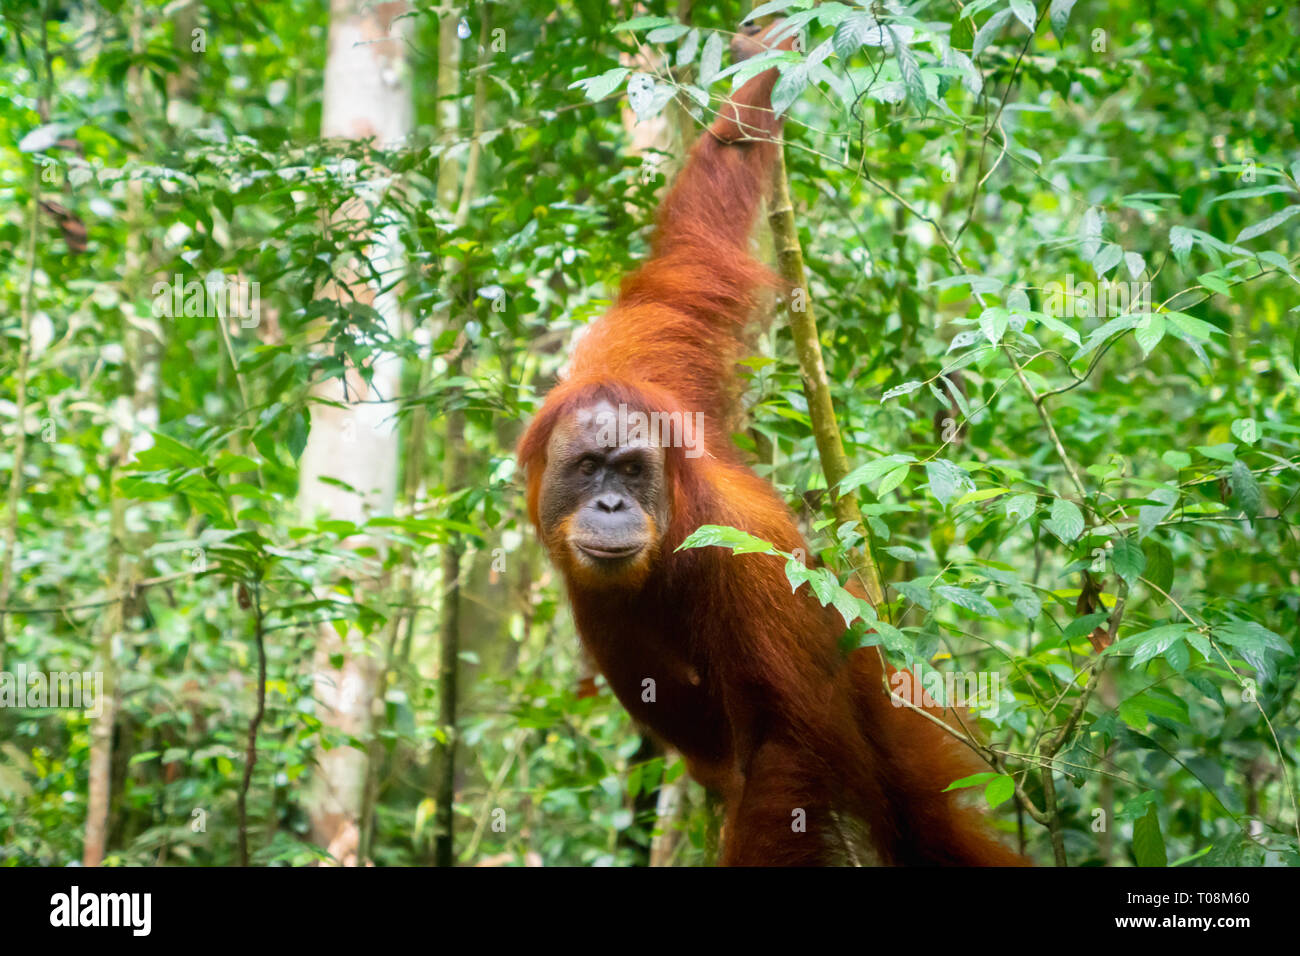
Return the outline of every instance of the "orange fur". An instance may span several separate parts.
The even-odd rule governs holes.
[[[552,548],[566,580],[579,632],[591,656],[631,715],[685,755],[691,774],[726,800],[724,863],[810,865],[845,860],[845,834],[865,828],[881,862],[897,864],[1012,864],[1024,862],[984,832],[976,815],[961,809],[942,788],[975,768],[956,742],[925,718],[890,704],[874,648],[845,655],[837,646],[845,626],[835,610],[822,607],[805,587],[792,594],[779,558],[706,548],[675,552],[686,535],[704,523],[736,526],[788,550],[807,548],[787,507],[770,485],[745,467],[729,440],[735,390],[734,369],[757,288],[774,277],[748,253],[749,235],[775,155],[779,124],[769,108],[775,70],[749,80],[695,148],[661,210],[651,260],[624,282],[617,305],[593,325],[575,350],[569,377],[553,390],[520,444],[519,455],[527,470],[529,509],[535,524],[549,436],[558,423],[600,399],[638,409],[705,413],[704,457],[687,458],[680,448],[665,449],[670,522],[650,572],[621,589],[594,589]],[[802,811],[807,829],[792,826]]]

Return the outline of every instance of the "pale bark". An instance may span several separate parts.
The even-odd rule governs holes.
[[[399,446],[392,418],[400,382],[400,361],[387,355],[374,361],[369,385],[354,368],[315,387],[314,396],[343,403],[343,407],[314,404],[309,438],[300,462],[299,509],[307,521],[323,515],[360,524],[369,517],[393,512]],[[412,125],[411,82],[407,60],[409,19],[407,3],[370,3],[365,0],[333,0],[322,112],[322,138],[373,139],[380,148],[396,147],[408,136]],[[369,728],[378,672],[377,659],[358,632],[342,640],[332,626],[319,629],[313,668],[319,715],[328,733],[363,737]],[[317,750],[315,772],[305,799],[313,841],[322,846],[333,845],[343,831],[357,828],[363,800],[366,753],[351,746]],[[373,304],[393,336],[401,335],[400,311],[394,292],[377,294],[357,267],[320,293],[325,297]],[[401,262],[397,237],[392,227],[372,229],[370,263],[381,275],[391,275]],[[340,211],[339,222],[372,219],[382,195],[362,184],[358,196]],[[329,477],[351,485],[352,491],[322,481]],[[335,655],[343,657],[341,668],[330,663]]]
[[[684,795],[684,776],[675,781],[663,784],[658,791],[656,806],[657,821],[651,841],[649,867],[667,867],[671,866],[682,840],[683,833],[679,826]]]

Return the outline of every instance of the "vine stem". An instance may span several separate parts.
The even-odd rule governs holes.
[[[253,595],[255,622],[254,640],[258,658],[258,682],[255,713],[248,728],[245,765],[237,802],[238,808],[238,846],[240,866],[249,867],[247,815],[247,797],[257,759],[257,737],[259,728],[264,716],[267,673],[265,646],[264,613],[261,600],[260,585],[253,583]]]
[[[1057,432],[1050,416],[1044,407],[1043,401],[1027,378],[1022,368],[1009,348],[1004,345],[1003,350],[1013,368],[1020,383],[1033,404],[1048,434],[1049,438],[1071,481],[1081,498],[1081,503],[1086,503],[1088,496],[1080,477]]]
[[[857,498],[854,493],[838,493],[837,486],[850,470],[835,412],[807,281],[802,251],[798,236],[783,149],[778,146],[768,216],[780,273],[787,289],[786,310],[799,361],[803,386],[808,402],[812,429],[824,476],[831,492],[833,511],[839,526],[849,523],[859,527],[863,524]],[[873,606],[882,607],[885,600],[883,581],[872,549],[869,530],[862,526],[862,545],[856,556],[857,574]]]

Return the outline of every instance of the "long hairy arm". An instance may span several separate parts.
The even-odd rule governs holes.
[[[779,73],[773,67],[749,79],[725,104],[705,134],[696,142],[684,167],[661,206],[649,261],[624,282],[620,304],[633,306],[649,299],[713,318],[745,319],[754,286],[767,277],[748,254],[748,239],[779,148],[781,121],[771,108],[771,94]],[[738,37],[733,49],[741,60],[767,48],[766,38],[782,26],[776,23],[757,37]],[[782,41],[779,48],[787,48],[794,42],[792,36]]]
[[[749,236],[779,148],[781,121],[771,109],[771,94],[779,73],[773,67],[751,78],[733,95],[692,149],[688,160],[662,204],[648,262],[624,281],[617,306],[593,325],[575,353],[571,374],[596,373],[656,384],[674,392],[688,410],[699,410],[719,420],[727,415],[732,374],[745,324],[754,307],[758,288],[775,283],[774,274],[749,254]],[[732,53],[742,59],[769,47],[766,39],[781,27],[777,23],[756,36],[738,36]],[[794,36],[782,40],[776,48],[790,48]]]

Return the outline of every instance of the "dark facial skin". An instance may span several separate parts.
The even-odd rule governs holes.
[[[571,419],[556,426],[547,445],[547,462],[540,491],[539,514],[544,539],[561,565],[587,583],[626,583],[628,578],[644,578],[669,521],[663,450],[652,443],[634,443],[618,446],[609,440],[617,413],[612,405],[603,402],[578,411]]]

